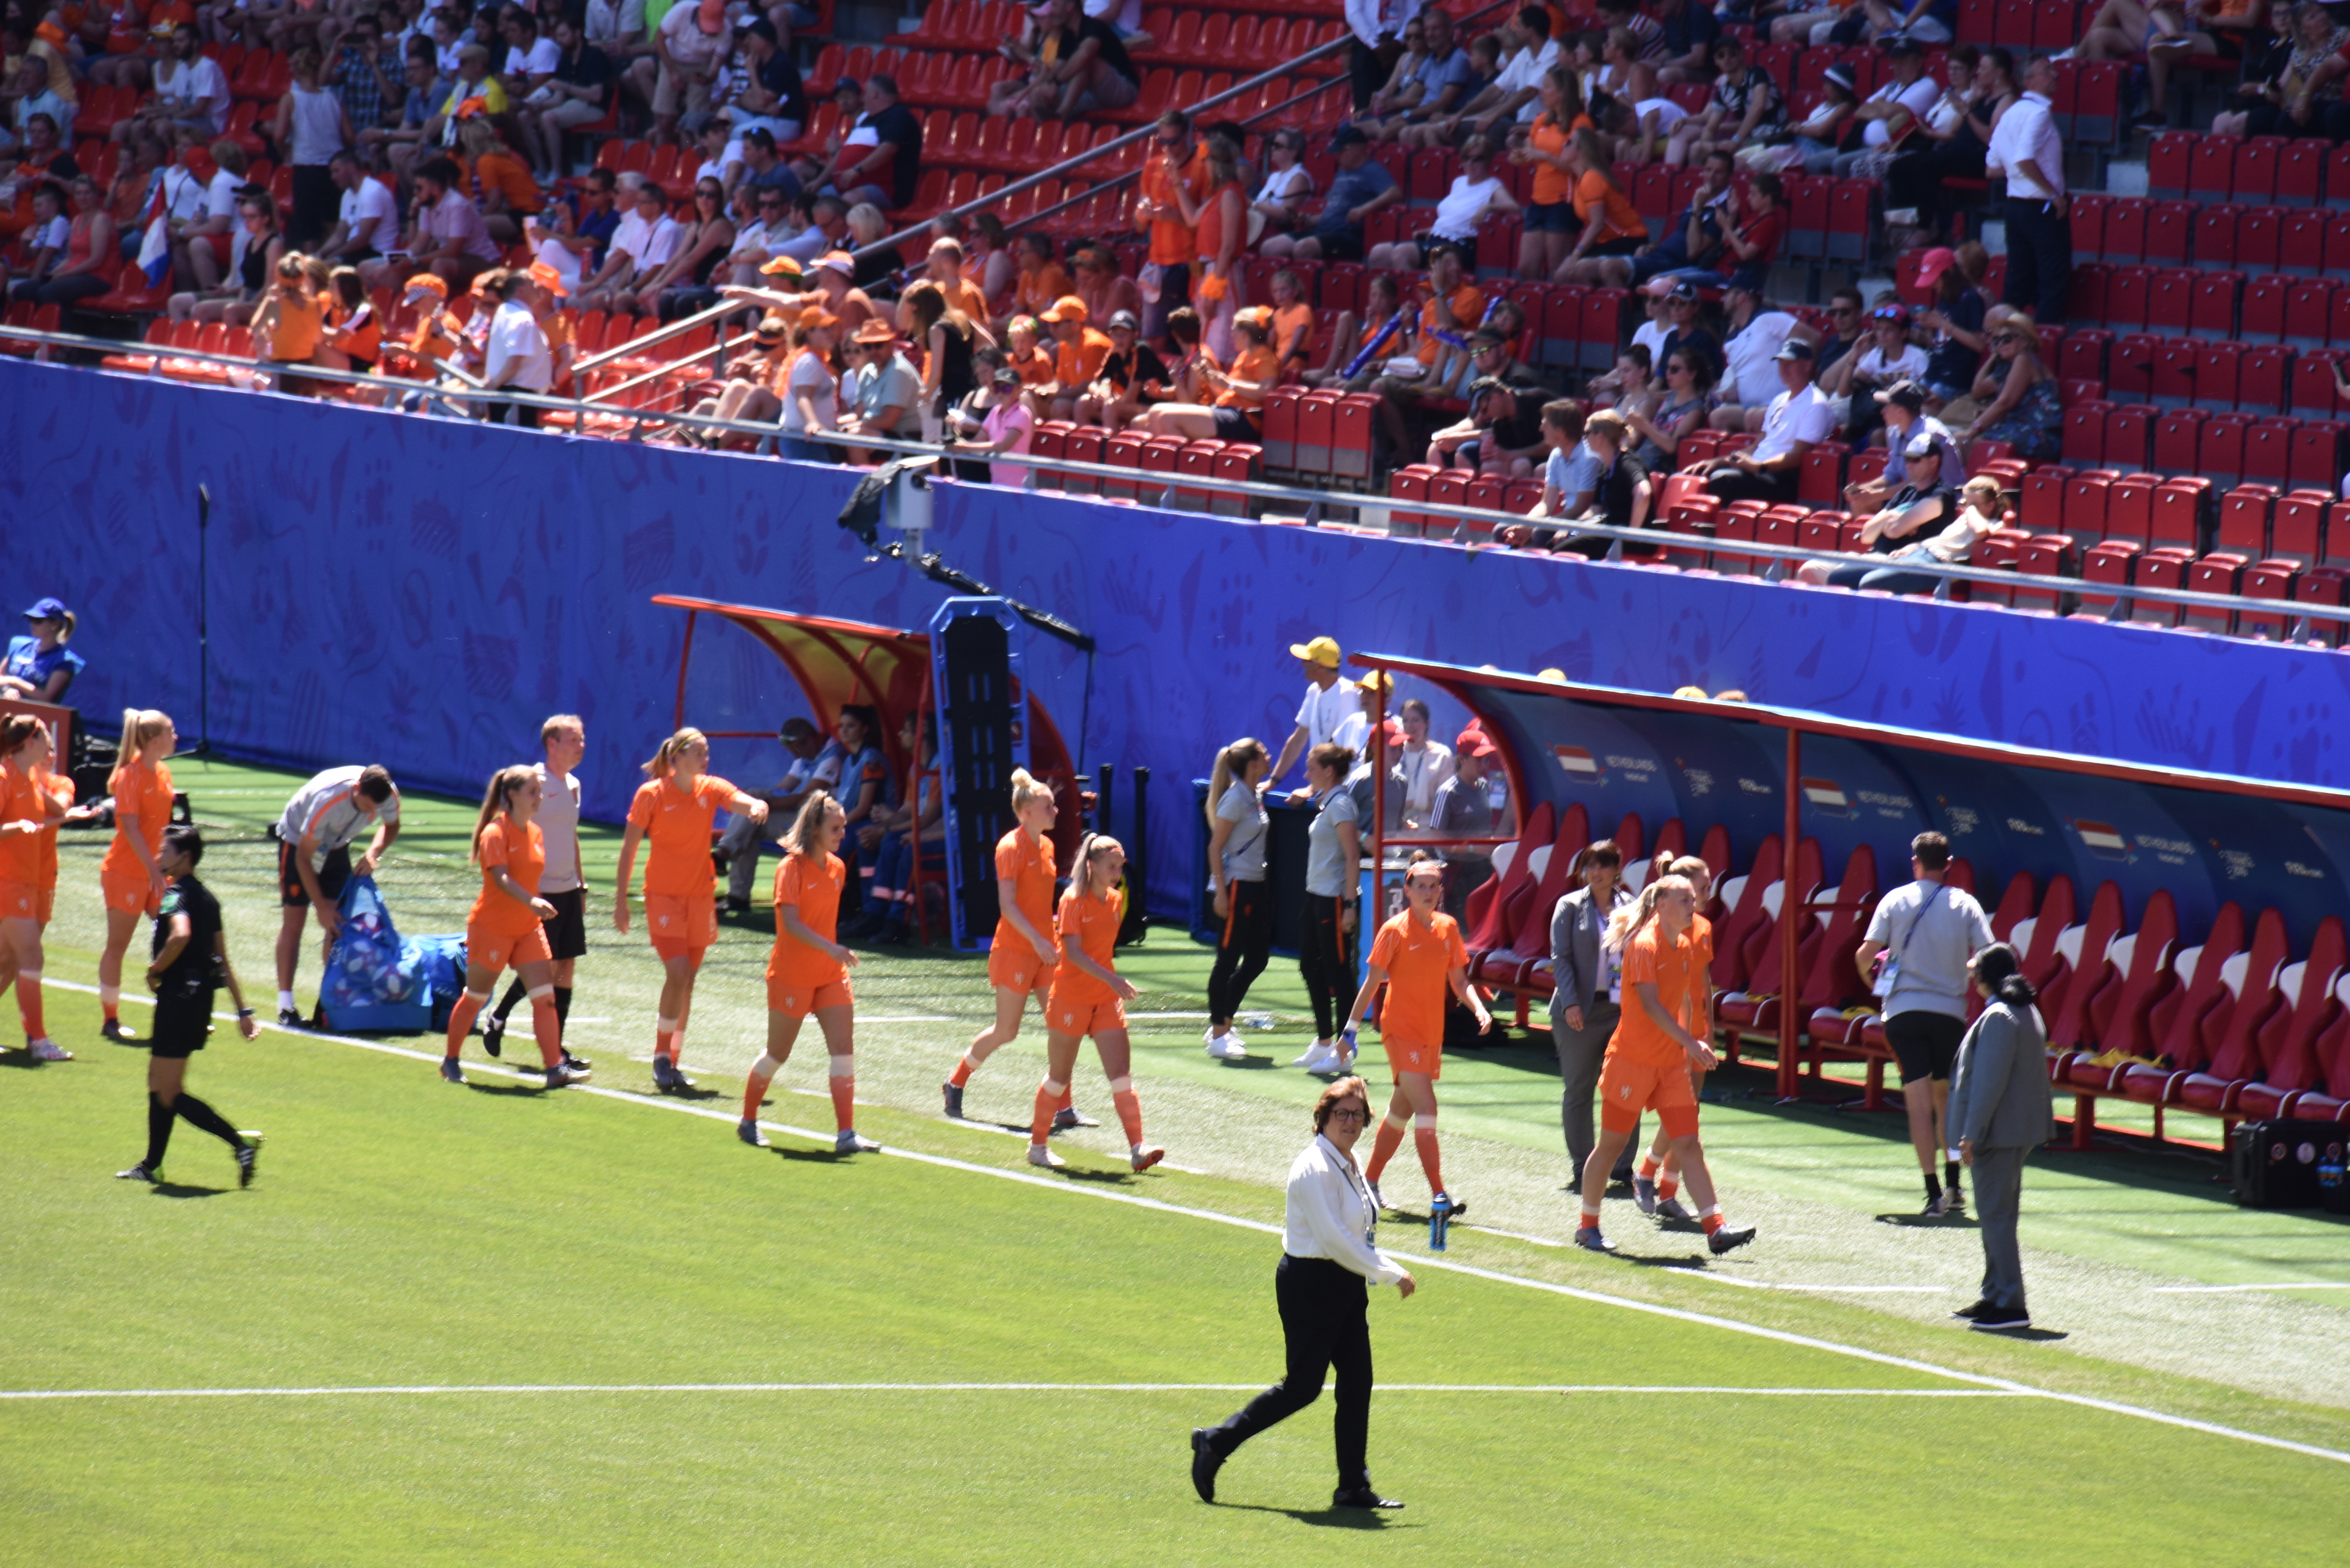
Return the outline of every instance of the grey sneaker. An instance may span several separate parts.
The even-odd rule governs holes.
[[[438,1074],[443,1081],[462,1085],[466,1082],[458,1059],[454,1057],[443,1057]]]
[[[1659,1199],[1653,1211],[1659,1220],[1694,1224],[1697,1219],[1676,1198]]]
[[[1654,1179],[1636,1174],[1632,1183],[1635,1201],[1641,1214],[1652,1216],[1658,1212],[1657,1187]]]
[[[964,1119],[962,1105],[963,1086],[951,1083],[943,1083],[941,1086],[945,1116],[951,1119]]]
[[[836,1138],[836,1154],[845,1154],[878,1151],[879,1145],[875,1141],[862,1137],[852,1128],[839,1130]]]
[[[566,1061],[560,1061],[545,1072],[545,1087],[550,1090],[587,1081],[591,1075],[590,1070]]]
[[[1087,1117],[1072,1106],[1062,1108],[1056,1112],[1050,1127],[1051,1132],[1060,1132],[1083,1127],[1093,1127],[1100,1125],[1097,1120]]]
[[[1606,1239],[1596,1227],[1577,1228],[1574,1237],[1574,1244],[1578,1248],[1597,1252],[1614,1252],[1617,1249],[1616,1244]]]
[[[140,1181],[151,1185],[160,1183],[160,1173],[147,1167],[142,1161],[127,1169],[116,1173],[116,1179]]]
[[[746,1118],[739,1122],[737,1131],[738,1139],[747,1145],[756,1147],[772,1147],[760,1129],[754,1118]]]

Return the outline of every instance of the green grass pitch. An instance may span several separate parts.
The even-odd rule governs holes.
[[[963,1023],[865,1036],[878,1095],[859,1126],[897,1152],[848,1158],[781,1130],[766,1152],[733,1140],[734,1077],[712,1026],[704,1102],[653,1101],[618,1028],[597,1054],[598,1088],[547,1096],[469,1054],[469,1088],[436,1080],[428,1039],[363,1045],[273,1031],[249,1045],[221,1027],[189,1083],[238,1125],[270,1134],[255,1187],[240,1192],[224,1147],[181,1126],[160,1191],[107,1179],[138,1154],[144,1053],[99,1043],[95,999],[60,985],[47,995],[53,1029],[82,1059],[51,1067],[0,1055],[0,1136],[9,1220],[0,1230],[0,1565],[972,1563],[1822,1563],[2336,1562],[2350,1465],[2017,1389],[2114,1400],[2334,1449],[2350,1449],[2345,1413],[1903,1321],[1851,1303],[1742,1291],[1466,1230],[1410,1303],[1376,1296],[1372,1475],[1409,1508],[1384,1518],[1334,1513],[1327,1401],[1241,1451],[1211,1510],[1191,1495],[1186,1438],[1276,1375],[1281,1345],[1270,1293],[1280,1195],[1262,1183],[1165,1168],[1139,1177],[1081,1142],[1064,1176],[1031,1176],[1015,1140],[944,1125],[887,1070],[901,1053],[933,1079]],[[874,966],[871,1002],[913,1016],[975,1006],[970,967],[904,958]],[[260,845],[232,845],[205,868],[234,889],[232,939],[252,993],[268,1000]],[[795,1059],[767,1106],[778,1125],[827,1127],[819,1060]],[[1232,1133],[1285,1156],[1296,1144],[1301,1081]],[[87,981],[78,929],[62,915],[47,971]],[[983,1082],[1008,1106],[1034,1081],[1032,1055]],[[1197,1053],[1195,1023],[1166,1029],[1167,1082]],[[423,903],[428,838],[418,836],[409,889]],[[1382,1238],[1419,1255],[1425,1233],[1396,1223]]]

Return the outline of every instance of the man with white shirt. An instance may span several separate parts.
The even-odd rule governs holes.
[[[544,396],[553,385],[552,349],[533,307],[532,292],[542,286],[557,297],[567,292],[552,267],[540,267],[530,273],[510,268],[500,275],[494,289],[501,301],[491,324],[481,380],[485,389],[519,390]],[[490,423],[509,423],[534,430],[539,426],[539,409],[503,400],[486,402],[484,413]]]
[[[1328,636],[1317,636],[1306,643],[1291,646],[1291,655],[1303,662],[1309,686],[1295,719],[1295,725],[1266,782],[1271,784],[1283,777],[1295,760],[1313,747],[1336,739],[1340,726],[1349,716],[1359,716],[1358,687],[1339,674],[1342,657],[1339,645]]]
[[[546,84],[562,62],[561,48],[553,37],[542,36],[536,16],[517,4],[506,7],[500,13],[499,26],[508,47],[501,73],[510,102],[520,105]]]
[[[768,804],[770,822],[785,822],[804,803],[807,792],[817,787],[837,794],[841,772],[848,760],[848,753],[837,738],[827,738],[807,719],[795,715],[781,725],[777,738],[791,760],[785,772],[768,791],[747,791]],[[718,857],[730,883],[723,906],[729,913],[750,913],[765,827],[746,815],[733,813],[718,845]]]
[[[1759,431],[1762,410],[1782,385],[1775,362],[1780,347],[1802,328],[1802,322],[1787,312],[1767,308],[1758,289],[1731,283],[1724,290],[1727,336],[1721,349],[1725,373],[1720,393],[1723,400],[1711,418],[1712,429]],[[1677,345],[1667,342],[1669,355]]]
[[[346,147],[329,157],[329,176],[342,192],[338,222],[320,246],[320,255],[348,265],[372,260],[398,247],[400,225],[396,202],[389,187],[366,174],[356,153]]]
[[[1921,45],[1906,36],[1892,42],[1887,52],[1890,73],[1884,82],[1853,111],[1853,119],[1863,123],[1862,148],[1836,155],[1833,171],[1838,178],[1854,177],[1856,164],[1874,154],[1884,156],[1898,137],[1906,140],[1942,95],[1943,88],[1926,72]]]
[[[1832,436],[1835,425],[1829,403],[1813,382],[1814,351],[1809,341],[1790,337],[1773,357],[1783,390],[1767,406],[1759,441],[1752,448],[1709,461],[1703,467],[1709,490],[1719,501],[1762,500],[1774,504],[1794,501],[1802,464],[1812,447]]]
[[[2005,212],[2008,265],[2002,301],[2033,312],[2036,322],[2043,327],[2064,322],[2072,262],[2069,203],[2064,182],[2063,143],[2050,108],[2055,73],[2047,55],[2034,55],[2026,62],[2019,78],[2023,94],[1997,122],[1986,156],[1986,175],[2006,180]]]
[[[752,213],[738,227],[726,264],[730,270],[728,280],[740,286],[760,286],[761,270],[797,232],[791,223],[789,203],[781,189],[754,189],[746,192]]]
[[[153,97],[132,115],[116,122],[110,140],[123,144],[135,130],[151,129],[167,133],[180,128],[190,128],[207,139],[224,131],[232,106],[231,88],[218,62],[202,54],[202,43],[197,28],[165,22],[155,29],[164,57],[155,67]]]
[[[1358,114],[1366,109],[1402,54],[1401,34],[1420,8],[1421,0],[1345,0],[1344,14],[1350,35],[1348,67],[1354,110]]]
[[[575,301],[579,311],[629,309],[630,294],[674,257],[682,234],[680,225],[668,215],[666,199],[660,188],[637,175],[631,209],[615,232],[603,266],[583,285]],[[619,177],[624,189],[632,177],[626,172]]]

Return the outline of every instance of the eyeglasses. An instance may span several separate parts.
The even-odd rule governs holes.
[[[1338,1106],[1329,1110],[1327,1120],[1337,1121],[1361,1122],[1367,1119],[1367,1109],[1353,1107]]]

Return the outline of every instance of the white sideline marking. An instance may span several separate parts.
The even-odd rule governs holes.
[[[2303,1282],[2207,1285],[2156,1286],[2148,1287],[2151,1292],[2162,1293],[2210,1293],[2246,1292],[2350,1289],[2350,1282]]]
[[[858,1392],[862,1393],[1046,1392],[1089,1393],[1245,1392],[1262,1389],[1263,1383],[1127,1383],[999,1382],[905,1383],[809,1382],[806,1383],[712,1383],[577,1385],[443,1385],[135,1389],[0,1390],[0,1400],[53,1400],[467,1395]],[[1774,1386],[1583,1385],[1384,1384],[1376,1392],[1570,1396],[1615,1395],[1697,1395],[1728,1397],[1990,1398],[2034,1397],[2029,1391],[1979,1388],[1948,1389]]]
[[[1494,1271],[1422,1253],[1407,1253],[1424,1267],[1817,1351],[2012,1394],[2022,1394],[2350,1465],[2350,1453],[2085,1395],[2034,1388],[2012,1380],[1955,1370],[1927,1362],[1725,1317]],[[883,1146],[878,1154],[1042,1189],[1066,1196],[1094,1199],[1280,1237],[1283,1228],[1267,1222],[1029,1173],[979,1165],[945,1156]],[[734,1112],[589,1085],[575,1085],[557,1093],[584,1095],[683,1114],[723,1124],[739,1122]],[[262,1023],[259,1027],[300,1040],[324,1041],[436,1065],[442,1055],[392,1044]],[[759,1127],[828,1147],[834,1136],[762,1120]],[[536,1078],[504,1065],[473,1064],[467,1068],[526,1082]],[[43,977],[45,985],[85,994],[97,994],[96,986]],[[126,993],[124,1000],[152,1007],[154,1000]],[[215,1013],[215,1018],[234,1023],[233,1015]]]

